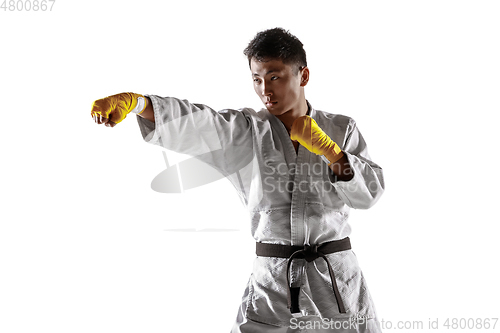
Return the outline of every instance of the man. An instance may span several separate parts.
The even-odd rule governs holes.
[[[370,160],[365,143],[354,121],[348,117],[315,110],[305,98],[304,88],[310,79],[303,44],[286,30],[275,28],[258,33],[244,51],[248,59],[255,90],[266,107],[259,112],[249,109],[215,111],[208,107],[169,97],[147,96],[129,93],[119,94],[95,101],[91,114],[97,123],[112,127],[124,119],[129,112],[136,113],[142,135],[147,142],[160,145],[168,149],[195,156],[218,170],[228,178],[235,187],[251,215],[251,232],[257,243],[257,257],[232,332],[378,332],[380,328],[373,303],[349,241],[350,227],[347,222],[350,208],[367,209],[375,203],[384,191],[382,169]]]

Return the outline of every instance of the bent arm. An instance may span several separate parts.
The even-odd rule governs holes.
[[[366,144],[361,134],[353,121],[352,125],[353,129],[348,138],[343,150],[344,154],[343,158],[339,161],[338,165],[331,168],[334,174],[330,174],[330,179],[333,185],[337,189],[337,194],[349,207],[357,209],[365,209],[369,208],[375,204],[384,192],[385,187],[382,168],[372,161],[368,153]]]

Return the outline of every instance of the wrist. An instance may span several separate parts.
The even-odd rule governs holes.
[[[152,122],[155,122],[154,110],[153,109],[152,102],[150,98],[146,96],[145,98],[145,102],[146,104],[143,111],[137,114],[139,117],[143,118]]]
[[[333,171],[336,180],[343,181],[347,181],[351,180],[354,176],[354,172],[351,168],[349,161],[346,154],[342,153],[342,156],[336,161],[330,164],[329,163],[329,168]]]
[[[327,160],[328,161],[327,163],[329,166],[335,163],[341,159],[344,155],[342,151],[341,151],[338,153],[334,151],[332,151],[323,155]]]
[[[136,99],[136,104],[134,108],[130,111],[131,113],[140,114],[146,109],[147,104],[147,100],[144,96],[137,94],[134,96]]]

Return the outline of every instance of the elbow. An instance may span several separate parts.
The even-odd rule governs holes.
[[[373,189],[368,188],[364,191],[357,192],[357,196],[354,192],[350,199],[346,201],[347,205],[354,209],[361,209],[365,210],[370,208],[376,204],[384,192],[384,186],[379,184],[376,188],[371,188]]]
[[[359,205],[356,206],[358,207],[354,207],[352,208],[361,209],[365,209],[365,210],[370,208],[376,204],[380,198],[383,192],[383,189],[382,191],[378,191],[376,195],[365,198],[365,200],[360,201]]]
[[[377,203],[380,198],[384,192],[385,191],[385,187],[384,182],[379,179],[368,184],[368,189],[366,197],[364,206],[360,209],[368,209],[370,208]]]
[[[380,170],[377,175],[368,177],[367,176],[363,177],[360,173],[354,173],[354,177],[352,180],[345,182],[339,182],[333,183],[337,190],[338,195],[344,202],[348,206],[354,209],[368,209],[375,205],[385,191],[385,185],[381,170]]]

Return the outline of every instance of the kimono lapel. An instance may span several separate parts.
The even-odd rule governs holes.
[[[270,113],[266,110],[268,114],[268,118],[271,122],[271,126],[275,129],[279,136],[279,138],[284,148],[284,156],[290,172],[294,171],[293,170],[293,166],[295,163],[297,156],[296,152],[287,130],[284,125],[277,117]]]
[[[277,117],[268,112],[271,124],[275,129],[278,134],[284,148],[284,152],[285,160],[288,166],[289,171],[293,176],[294,185],[292,194],[290,219],[291,233],[291,245],[302,245],[310,243],[305,238],[305,233],[307,226],[305,205],[307,196],[310,179],[308,170],[310,169],[309,165],[311,162],[312,153],[300,144],[296,154],[294,146],[284,125]],[[309,115],[314,119],[316,112],[308,102],[309,110]]]

